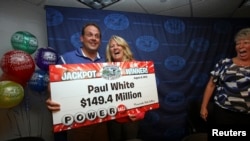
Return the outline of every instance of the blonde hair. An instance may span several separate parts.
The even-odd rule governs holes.
[[[110,50],[110,42],[113,40],[119,45],[122,47],[124,55],[123,57],[123,61],[132,61],[134,60],[133,55],[128,44],[123,38],[119,36],[113,35],[110,39],[107,45],[106,50],[106,61],[109,62],[114,62],[114,61],[111,55]]]
[[[242,29],[239,31],[238,32],[235,36],[234,41],[236,42],[243,39],[250,39],[250,28],[246,28]]]

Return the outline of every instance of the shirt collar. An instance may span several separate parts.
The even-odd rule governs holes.
[[[82,56],[86,58],[90,58],[86,56],[82,50],[82,48],[78,48],[76,54],[80,56]],[[95,61],[97,59],[101,59],[101,57],[98,51],[97,54]]]

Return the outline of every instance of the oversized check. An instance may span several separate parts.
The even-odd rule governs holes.
[[[155,74],[154,63],[151,61],[135,61],[133,62],[121,62],[101,63],[77,64],[51,65],[49,69],[50,81],[51,99],[60,104],[61,110],[57,112],[53,112],[53,124],[54,132],[58,132],[71,129],[112,120],[133,114],[143,112],[154,109],[159,108],[159,104]]]

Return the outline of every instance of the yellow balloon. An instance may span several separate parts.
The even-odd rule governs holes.
[[[24,91],[23,87],[19,84],[15,82],[11,81],[0,81],[0,108],[11,108],[19,104],[23,99],[24,95]]]

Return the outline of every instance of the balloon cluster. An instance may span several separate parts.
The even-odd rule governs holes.
[[[28,87],[34,91],[41,92],[46,90],[49,82],[49,76],[48,74],[49,66],[57,63],[58,59],[58,55],[54,49],[49,47],[39,48],[38,50],[38,42],[36,37],[32,34],[26,31],[16,31],[11,37],[11,43],[13,50],[6,52],[3,56],[0,61],[0,66],[3,72],[3,73],[0,77],[0,108],[10,108],[15,106],[19,104],[22,100],[24,96],[24,91],[23,87]],[[36,52],[33,59],[31,55]],[[40,69],[36,69],[36,65],[38,68]]]

